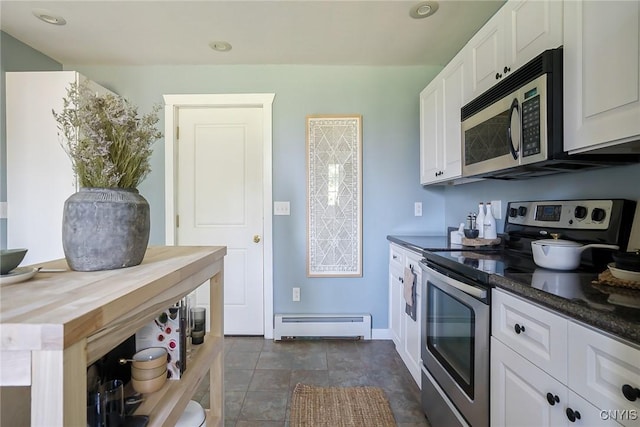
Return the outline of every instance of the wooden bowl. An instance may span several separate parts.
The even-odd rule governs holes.
[[[139,369],[150,369],[162,366],[166,367],[167,361],[167,350],[162,347],[151,347],[139,351],[132,356],[132,367]]]
[[[165,383],[167,379],[166,372],[161,375],[155,378],[147,380],[138,380],[134,378],[131,379],[131,385],[135,391],[143,394],[155,392],[162,388]]]
[[[139,381],[150,380],[159,376],[164,375],[166,376],[167,370],[167,365],[163,364],[162,366],[154,367],[156,368],[144,369],[138,368],[134,366],[131,367],[131,377]]]

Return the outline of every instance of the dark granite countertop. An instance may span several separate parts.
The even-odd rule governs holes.
[[[559,295],[544,290],[540,286],[540,268],[532,273],[515,273],[500,271],[489,275],[489,284],[494,287],[506,290],[570,318],[640,345],[640,290],[595,285],[591,282],[598,277],[593,274],[572,274],[562,281],[563,285],[570,282],[571,290],[560,289],[556,290]],[[389,241],[416,252],[448,249],[446,236],[386,236]],[[450,249],[460,249],[459,244]]]

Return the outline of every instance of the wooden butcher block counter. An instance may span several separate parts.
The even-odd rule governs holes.
[[[149,425],[174,426],[206,372],[210,372],[211,402],[207,425],[223,425],[223,299],[225,247],[167,247],[149,247],[141,265],[122,269],[96,272],[79,272],[73,271],[38,273],[31,279],[22,283],[2,284],[0,288],[0,382],[5,393],[7,386],[31,386],[31,426],[86,426],[86,368],[133,334],[158,314],[207,281],[210,287],[210,330],[204,345],[200,345],[189,360],[189,367],[180,380],[168,381],[160,391],[146,396],[136,414],[149,415]],[[35,265],[44,269],[69,269],[63,259]]]

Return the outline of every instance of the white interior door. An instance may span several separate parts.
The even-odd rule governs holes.
[[[263,232],[263,113],[261,108],[247,107],[190,107],[178,109],[179,137],[177,143],[177,190],[176,195],[178,220],[176,237],[178,245],[227,245],[225,261],[224,316],[225,334],[264,335]],[[197,305],[208,301],[208,295],[197,295]]]

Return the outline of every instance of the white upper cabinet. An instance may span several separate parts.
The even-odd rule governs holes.
[[[562,2],[555,0],[511,0],[506,3],[474,36],[465,47],[469,68],[472,98],[476,97],[545,50],[561,46],[563,34],[562,27]]]
[[[504,76],[504,67],[506,66],[505,55],[505,40],[503,18],[504,5],[474,36],[468,43],[464,49],[466,52],[469,67],[471,90],[471,96],[475,97],[490,88]]]
[[[639,57],[640,35],[640,1],[564,1],[564,139],[565,149],[570,152],[579,152],[588,149],[604,148],[622,142],[640,139],[640,80]]]
[[[423,185],[448,181],[461,177],[461,124],[460,110],[468,98],[469,94],[468,85],[465,80],[465,71],[464,52],[460,52],[433,80],[423,91],[420,95],[420,118],[421,136],[420,145],[421,153],[420,178]]]

